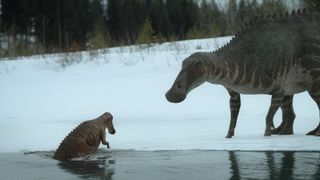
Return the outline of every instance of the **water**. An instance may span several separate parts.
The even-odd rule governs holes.
[[[81,159],[77,159],[71,162],[61,162],[51,159],[53,152],[6,153],[0,154],[0,179],[78,179],[131,180],[175,180],[185,179],[183,180],[230,179],[234,180],[241,179],[320,179],[320,152],[271,152],[273,151],[261,152],[229,151],[205,151],[201,150],[179,151],[144,151],[122,150],[114,150],[110,151],[104,150],[99,150],[96,154]]]

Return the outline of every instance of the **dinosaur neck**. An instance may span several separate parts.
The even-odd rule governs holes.
[[[229,63],[228,61],[223,58],[221,58],[213,53],[209,53],[209,57],[210,57],[207,63],[208,70],[206,71],[207,73],[207,81],[211,83],[218,84],[227,85],[225,84],[233,80],[237,75],[239,71],[240,70],[238,65]]]

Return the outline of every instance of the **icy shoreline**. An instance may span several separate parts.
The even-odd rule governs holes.
[[[231,179],[283,179],[287,178],[296,179],[319,179],[320,168],[318,159],[319,153],[301,152],[270,152],[266,151],[262,152],[216,151],[201,151],[197,150],[177,151],[123,151],[113,150],[111,151],[99,151],[90,159],[67,162],[61,162],[50,159],[47,154],[41,154],[41,152],[28,154],[10,153],[4,154],[0,152],[0,167],[1,171],[0,178],[3,179],[81,179],[111,179],[116,180],[129,179],[133,180],[152,179],[156,180],[179,179],[188,179],[192,180],[197,179]]]

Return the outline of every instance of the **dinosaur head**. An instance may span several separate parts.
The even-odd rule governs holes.
[[[206,60],[207,62],[208,57],[207,53],[194,53],[183,61],[182,68],[179,73],[171,88],[170,89],[166,94],[166,98],[169,102],[176,103],[182,102],[186,97],[189,92],[193,89],[199,86],[206,81],[207,73],[208,69],[206,65]]]
[[[105,128],[107,128],[109,133],[111,134],[115,134],[116,132],[116,131],[113,125],[113,115],[112,117],[111,113],[107,112],[105,113],[101,116],[101,118],[103,122],[103,126],[104,124]]]

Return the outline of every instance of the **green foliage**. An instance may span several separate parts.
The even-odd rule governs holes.
[[[105,48],[109,46],[111,40],[110,39],[106,25],[102,22],[97,22],[96,27],[95,25],[94,31],[91,35],[90,39],[89,40],[89,49],[98,49]]]
[[[14,53],[17,53],[13,56],[29,56],[33,54],[33,50],[32,47],[28,46],[28,44],[22,43],[18,43],[16,46],[16,52]]]
[[[141,33],[140,34],[137,39],[137,43],[140,44],[148,44],[154,42],[155,42],[155,40],[153,36],[154,35],[154,31],[152,27],[151,22],[149,19],[147,19],[144,25]]]
[[[206,34],[203,30],[198,27],[195,26],[189,30],[186,37],[188,39],[196,39],[205,37]]]
[[[110,41],[109,32],[106,23],[105,19],[103,17],[103,12],[102,7],[99,1],[100,0],[93,0],[89,5],[91,10],[96,10],[94,11],[90,11],[89,16],[89,21],[94,23],[89,23],[89,28],[91,29],[90,33],[88,35],[88,44],[89,44],[88,48],[91,49],[99,49],[104,48],[109,46],[111,39]]]

